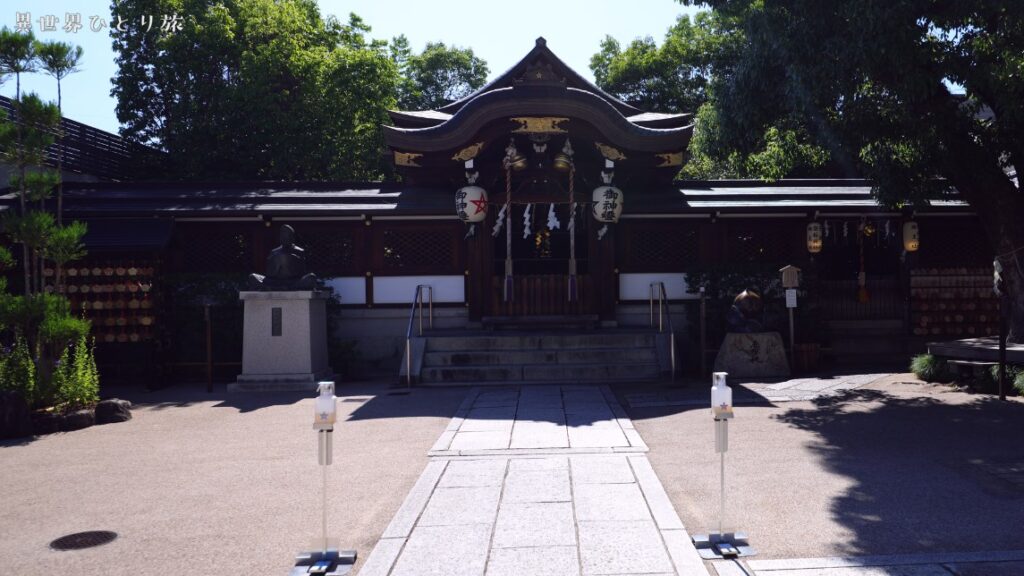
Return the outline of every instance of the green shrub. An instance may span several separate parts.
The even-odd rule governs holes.
[[[917,377],[926,382],[939,382],[951,380],[951,374],[948,366],[945,360],[930,354],[922,354],[914,357],[911,362],[910,369]]]
[[[71,410],[93,405],[99,400],[99,380],[94,357],[94,347],[85,336],[81,336],[75,344],[65,348],[54,372],[54,385],[56,389],[57,403],[66,410]]]
[[[1008,365],[1006,367],[1006,376],[1007,380],[1016,391],[1018,395],[1024,396],[1024,366],[1018,365]],[[998,387],[998,375],[999,367],[998,364],[990,367],[990,375],[993,383]]]
[[[36,382],[36,369],[26,341],[20,334],[15,337],[14,345],[4,351],[4,359],[0,376],[0,389],[15,391],[20,393],[31,406],[37,401],[38,393]]]

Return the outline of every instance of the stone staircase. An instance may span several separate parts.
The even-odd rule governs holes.
[[[596,330],[583,332],[492,332],[425,336],[418,381],[422,385],[466,385],[602,383],[612,382],[656,381],[662,371],[659,364],[658,335],[652,331],[630,330]]]
[[[906,371],[910,358],[907,332],[903,321],[898,319],[885,320],[832,321],[828,323],[830,335],[832,357],[838,365],[851,367],[868,366],[897,368],[901,367]]]

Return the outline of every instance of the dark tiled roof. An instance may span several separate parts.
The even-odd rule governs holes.
[[[397,183],[366,182],[360,183],[124,183],[66,184],[65,189],[65,209],[69,217],[84,219],[107,217],[253,217],[281,215],[322,217],[343,216],[450,216],[454,219],[454,187],[412,187]],[[767,184],[757,181],[738,181],[676,182],[675,186],[635,191],[624,185],[626,214],[681,214],[752,213],[838,211],[871,213],[888,210],[874,200],[869,182],[861,180],[791,180]],[[931,206],[917,208],[918,212],[969,211],[967,205],[954,197],[932,201]],[[0,207],[17,205],[16,195],[0,196]]]
[[[173,220],[166,218],[151,218],[149,219],[117,219],[95,220],[86,221],[88,228],[83,242],[88,250],[120,249],[129,248],[140,250],[159,250],[165,247],[170,239],[173,227]]]

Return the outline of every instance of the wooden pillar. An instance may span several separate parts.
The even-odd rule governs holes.
[[[492,280],[493,239],[490,232],[497,214],[489,214],[485,221],[477,224],[475,235],[467,240],[467,269],[469,274],[467,298],[469,302],[469,320],[478,322],[484,316],[490,314],[489,308],[491,300],[490,291]]]
[[[617,294],[617,277],[614,271],[616,266],[616,229],[622,224],[610,224],[604,238],[598,239],[597,234],[604,225],[592,221],[590,227],[589,241],[590,273],[593,279],[594,292],[588,296],[594,300],[591,309],[595,310],[601,321],[610,321],[615,320],[615,310]],[[585,212],[586,217],[590,216]]]

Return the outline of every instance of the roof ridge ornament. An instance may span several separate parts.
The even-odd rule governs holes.
[[[539,134],[563,134],[569,132],[560,125],[571,120],[566,117],[513,117],[509,120],[519,125],[511,131],[514,133]]]
[[[513,81],[516,86],[527,85],[541,85],[558,86],[564,88],[568,85],[565,78],[557,75],[549,62],[545,62],[539,58],[528,64],[524,73]]]

